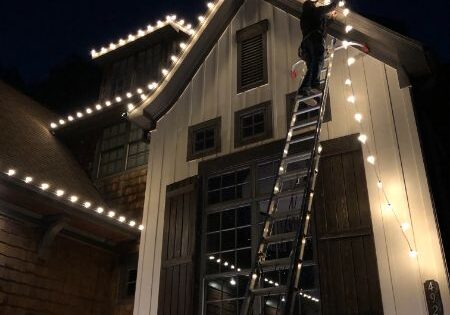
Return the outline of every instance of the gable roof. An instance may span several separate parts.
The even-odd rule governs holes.
[[[0,81],[0,163],[1,171],[5,171],[9,168],[14,168],[31,176],[37,181],[45,182],[51,185],[51,189],[62,189],[68,192],[76,193],[79,197],[96,204],[104,204],[100,195],[84,171],[66,148],[48,130],[48,121],[53,119],[57,116],[28,97],[22,94]]]
[[[191,43],[184,53],[183,57],[180,61],[165,78],[156,91],[129,114],[131,120],[145,129],[154,129],[158,120],[172,107],[197,71],[245,0],[220,0],[216,5],[216,9],[193,38]],[[400,83],[402,87],[408,86],[414,79],[426,76],[431,73],[424,50],[421,44],[384,27],[355,13],[352,13],[344,19],[342,16],[331,23],[329,30],[329,34],[341,40],[347,40],[366,44],[369,48],[369,55],[395,68],[399,73]],[[302,10],[302,2],[295,0],[263,0],[292,15],[300,17]],[[353,25],[353,32],[345,34],[345,25]]]

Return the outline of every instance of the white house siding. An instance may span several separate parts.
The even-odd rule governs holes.
[[[149,163],[144,221],[146,227],[141,240],[138,278],[134,314],[145,315],[157,313],[157,308],[166,186],[197,174],[199,160],[186,163],[188,127],[216,117],[222,117],[222,152],[208,159],[249,148],[249,146],[234,149],[234,112],[268,100],[272,100],[273,114],[274,138],[256,145],[285,137],[286,132],[285,95],[295,90],[299,82],[291,79],[289,75],[291,65],[297,60],[297,48],[301,37],[298,20],[262,0],[247,0],[211,52],[171,111],[158,122],[157,130],[152,133],[151,153]],[[365,117],[365,126],[372,152],[377,156],[377,163],[389,197],[397,210],[402,221],[411,222],[412,229],[407,232],[419,254],[417,260],[408,257],[408,249],[397,223],[391,214],[382,211],[377,181],[372,168],[365,167],[368,184],[383,302],[385,314],[427,314],[423,290],[423,281],[433,278],[440,283],[445,310],[450,313],[450,294],[424,168],[410,96],[409,89],[400,89],[395,70],[369,56],[364,56],[355,50],[336,52],[330,90],[332,109],[332,121],[323,127],[323,141],[359,132],[359,127],[354,120],[354,107],[347,104],[346,99],[350,91],[343,83],[349,75],[346,63],[347,53],[356,57],[357,61],[351,68],[351,76],[358,107]],[[238,95],[236,94],[237,76],[235,34],[238,30],[264,19],[269,19],[268,44],[269,84]],[[366,148],[363,155],[369,156]]]

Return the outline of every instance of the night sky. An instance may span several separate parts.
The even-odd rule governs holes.
[[[0,66],[6,68],[17,68],[27,82],[31,83],[44,78],[52,66],[64,62],[69,56],[76,55],[88,56],[91,48],[97,48],[121,37],[161,18],[170,12],[195,22],[195,17],[206,8],[204,0],[146,0],[129,0],[125,1],[111,0],[79,0],[7,1],[0,1]],[[383,21],[426,44],[445,62],[450,62],[450,2],[443,0],[434,1],[402,0],[351,0],[350,8],[368,17],[376,16],[378,21]]]

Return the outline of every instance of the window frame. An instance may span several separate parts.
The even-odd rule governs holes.
[[[267,101],[262,103],[261,103],[235,112],[234,131],[234,142],[235,148],[241,147],[247,145],[269,139],[273,137],[273,129],[272,106],[272,101]],[[250,136],[244,138],[242,132],[242,117],[257,113],[263,111],[264,115],[264,119],[263,123],[264,127],[264,132],[260,134]]]
[[[268,83],[268,59],[267,36],[267,32],[269,28],[269,21],[266,19],[252,25],[246,27],[236,32],[237,52],[237,92],[238,94],[260,86],[264,85]],[[242,74],[241,70],[242,58],[242,43],[245,41],[260,35],[262,36],[263,46],[263,79],[260,81],[254,82],[246,85],[242,85]]]
[[[111,125],[103,128],[100,136],[98,141],[97,148],[96,157],[95,161],[96,165],[94,177],[97,180],[106,178],[120,174],[137,168],[146,166],[148,163],[148,157],[150,153],[150,148],[147,141],[143,138],[142,140],[135,140],[131,141],[130,137],[132,129],[132,123],[128,121],[125,121],[125,130],[124,134],[126,138],[124,144],[107,150],[102,150],[102,144],[104,139],[103,134],[106,129],[122,123],[122,122]],[[102,164],[102,158],[103,154],[117,150],[121,148],[123,148],[124,152],[123,161],[121,168],[119,171],[108,174],[102,174],[101,170]],[[146,143],[147,162],[141,165],[137,165],[130,168],[128,166],[130,154],[130,146],[142,142]],[[145,129],[144,134],[145,136]]]
[[[190,125],[188,129],[187,154],[187,161],[190,161],[221,152],[221,117],[219,117],[191,126]],[[211,128],[214,130],[214,146],[198,152],[195,152],[194,148],[195,142],[195,138],[196,132],[202,131]]]
[[[119,273],[120,273],[118,296],[117,297],[118,301],[129,301],[134,299],[135,292],[131,295],[128,294],[128,285],[131,283],[137,284],[138,259],[138,254],[133,253],[120,257],[120,269]],[[136,270],[136,281],[130,281],[129,275],[131,270]],[[136,291],[136,286],[135,289]]]

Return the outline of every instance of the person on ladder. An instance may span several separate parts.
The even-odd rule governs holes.
[[[338,3],[338,0],[332,0],[329,5],[319,6],[316,5],[317,1],[308,0],[303,3],[303,10],[300,24],[303,35],[303,39],[299,48],[299,57],[305,61],[307,67],[307,71],[299,88],[298,93],[299,98],[320,94],[320,76],[324,61],[326,28],[328,20],[328,15],[334,11]],[[317,106],[317,99],[311,99],[304,102],[310,106]]]

